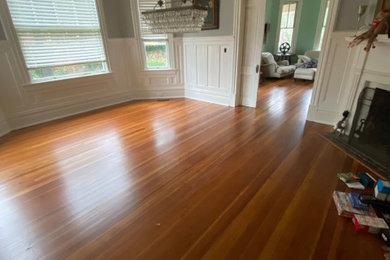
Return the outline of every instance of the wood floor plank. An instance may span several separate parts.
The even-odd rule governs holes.
[[[382,257],[381,242],[376,236],[355,232],[351,221],[337,216],[331,196],[334,189],[347,190],[334,177],[337,172],[364,168],[328,143],[318,135],[330,127],[305,121],[313,85],[309,82],[287,80],[268,81],[259,87],[257,108],[232,108],[186,99],[174,99],[167,101],[139,101],[118,105],[15,131],[0,139],[0,259],[249,259],[319,259],[376,259]]]

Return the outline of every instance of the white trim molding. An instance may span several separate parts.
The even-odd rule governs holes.
[[[321,50],[320,42],[321,38],[321,34],[324,22],[326,11],[327,4],[329,0],[321,0],[321,2],[319,14],[317,22],[317,26],[314,44],[313,50]],[[328,23],[329,19],[327,19],[326,23]],[[329,7],[330,9],[330,6]]]
[[[342,82],[344,72],[347,68],[346,63],[347,58],[351,50],[346,47],[348,47],[344,39],[346,36],[351,34],[351,32],[334,32],[333,30],[335,26],[338,10],[340,0],[330,0],[328,19],[323,42],[323,47],[319,58],[318,69],[315,78],[311,100],[308,113],[307,120],[332,125],[334,125],[341,116],[340,112],[344,106]]]

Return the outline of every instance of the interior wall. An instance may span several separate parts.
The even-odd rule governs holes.
[[[299,24],[299,28],[296,46],[295,53],[303,55],[307,51],[312,50],[314,45],[317,27],[319,14],[322,0],[303,0],[303,4],[302,8],[301,17]]]
[[[0,108],[0,136],[1,136],[9,132],[10,131],[7,120],[1,107]]]
[[[134,28],[132,18],[131,8],[130,4],[130,0],[103,0],[102,3],[106,22],[108,37],[111,38],[134,38]]]
[[[219,104],[228,106],[233,104],[235,97],[233,83],[234,68],[233,64],[234,56],[234,41],[233,32],[236,0],[220,0],[220,18],[219,29],[213,30],[206,30],[199,33],[189,33],[183,34],[184,56],[185,88],[185,96],[189,98]]]
[[[233,60],[234,43],[232,35],[223,37],[208,37],[184,38],[184,49],[185,87],[185,96],[189,98],[229,106],[234,99],[233,90],[233,77],[234,73]]]
[[[130,38],[132,34],[132,24],[128,20],[129,5],[127,0],[110,1],[102,0],[105,21],[108,21],[106,30],[109,37],[106,42],[107,56],[110,62],[111,73],[32,84],[27,81],[23,63],[13,37],[0,42],[0,101],[3,115],[6,119],[9,129],[15,129],[59,118],[102,107],[135,99],[135,86],[138,80],[134,68],[137,61],[135,52],[135,38]],[[12,35],[11,21],[7,14],[5,1],[0,1],[0,18],[3,23],[3,28],[7,35]],[[4,121],[0,119],[0,128]]]
[[[1,19],[0,21],[0,42],[2,40],[6,40],[6,38],[2,23],[1,24]]]
[[[366,13],[362,18],[359,26],[367,25],[367,24],[371,23],[375,15],[376,6],[378,1],[376,0],[341,0],[339,8],[338,15],[335,26],[335,31],[352,31],[356,29],[356,26],[358,17],[357,12],[358,14],[358,6],[363,4],[368,6]]]
[[[173,38],[174,67],[170,70],[158,71],[146,71],[140,66],[142,57],[139,52],[139,43],[135,36],[134,20],[135,2],[128,0],[98,0],[101,4],[105,27],[108,38],[106,42],[107,52],[111,67],[111,73],[78,78],[31,84],[26,80],[23,60],[19,56],[13,37],[0,41],[0,102],[2,109],[0,120],[0,136],[4,129],[12,130],[106,106],[136,99],[185,97],[199,99],[210,102],[229,105],[232,98],[233,74],[233,31],[234,9],[235,0],[221,0],[220,13],[220,28],[216,30],[205,31],[198,34],[188,34],[184,36],[188,44],[197,37],[196,48],[207,51],[198,53],[196,57],[196,68],[187,66],[187,72],[194,68],[200,76],[204,72],[202,68],[207,68],[206,74],[207,84],[199,91],[185,91],[184,60],[184,51],[183,38],[179,37]],[[11,21],[4,10],[6,6],[4,1],[0,1],[0,18],[3,22],[5,35],[12,35]]]
[[[270,24],[270,29],[267,35],[266,41],[263,45],[263,51],[265,52],[269,52],[274,53],[275,49],[278,20],[279,12],[280,0],[267,0],[266,7],[266,18],[265,22]]]

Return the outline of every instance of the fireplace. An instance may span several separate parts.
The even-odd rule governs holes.
[[[351,127],[348,135],[340,135],[336,133],[327,133],[326,137],[352,154],[374,170],[386,177],[390,177],[390,91],[385,89],[390,89],[390,86],[382,88],[374,86],[367,81],[359,96]]]

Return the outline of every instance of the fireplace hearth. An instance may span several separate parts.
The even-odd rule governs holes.
[[[360,93],[351,128],[348,135],[340,135],[337,133],[326,133],[325,136],[337,145],[341,147],[380,174],[390,178],[390,92],[384,89],[368,87],[366,86]]]

